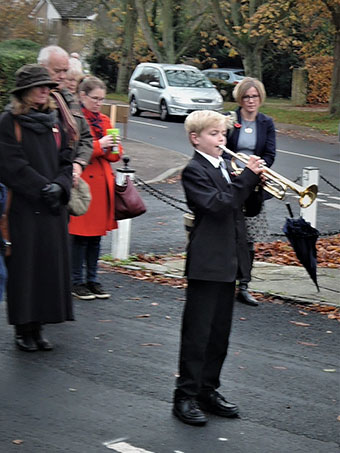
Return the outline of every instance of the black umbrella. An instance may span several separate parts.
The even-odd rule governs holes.
[[[305,268],[315,284],[319,292],[320,290],[317,281],[317,263],[316,242],[319,236],[319,231],[313,227],[301,217],[294,219],[289,203],[287,203],[287,208],[290,214],[291,218],[287,218],[283,230],[293,248],[298,259]]]

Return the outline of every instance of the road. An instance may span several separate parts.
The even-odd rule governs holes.
[[[177,368],[180,322],[185,294],[182,290],[134,279],[127,276],[102,270],[101,281],[113,295],[109,300],[75,301],[76,322],[46,326],[46,333],[55,346],[54,352],[23,353],[14,349],[12,328],[6,324],[4,305],[0,306],[1,339],[0,356],[0,453],[103,453],[111,451],[115,453],[337,453],[339,448],[339,326],[337,321],[289,304],[261,303],[256,309],[236,303],[230,350],[221,378],[222,384],[221,392],[240,406],[241,419],[227,420],[212,416],[205,428],[185,426],[171,415],[172,396]],[[13,444],[14,439],[22,444]]]

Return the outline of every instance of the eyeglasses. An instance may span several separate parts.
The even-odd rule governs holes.
[[[252,99],[257,99],[261,96],[257,95],[250,95],[252,96],[247,95],[245,96],[243,96],[242,99],[243,100],[247,102]]]
[[[98,103],[102,103],[105,99],[106,98],[101,98],[93,96],[91,96],[87,94],[86,96],[87,96],[95,102]]]

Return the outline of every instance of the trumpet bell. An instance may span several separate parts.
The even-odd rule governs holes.
[[[299,193],[300,197],[299,199],[299,203],[302,208],[306,208],[310,206],[315,200],[317,196],[318,192],[318,186],[314,184],[309,186]]]

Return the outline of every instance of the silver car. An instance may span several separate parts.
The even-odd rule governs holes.
[[[136,68],[133,73],[129,82],[128,96],[130,105],[130,111],[131,115],[137,116],[143,111],[155,112],[160,114],[160,118],[164,121],[171,115],[177,116],[186,116],[191,112],[197,110],[208,110],[223,111],[223,101],[222,97],[207,77],[203,75],[201,71],[194,66],[179,64],[141,63]]]
[[[239,68],[238,69],[232,68],[216,68],[214,69],[208,69],[201,71],[210,79],[219,79],[231,84],[235,85],[245,78],[245,74],[243,69]]]

